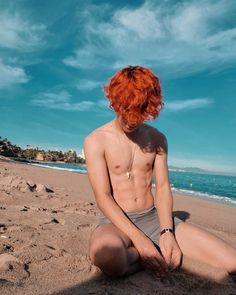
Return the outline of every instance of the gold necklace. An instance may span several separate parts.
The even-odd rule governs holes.
[[[131,158],[127,172],[125,173],[128,179],[131,179],[131,175],[132,167],[134,159],[136,148],[137,144],[134,144],[134,148],[133,149]],[[118,137],[120,145],[121,146],[122,146],[120,136],[118,133]],[[137,136],[137,134],[135,138],[136,140]]]
[[[134,146],[134,149],[130,164],[128,171],[126,173],[128,179],[132,178],[131,177],[131,172],[134,158],[136,147],[136,143]]]

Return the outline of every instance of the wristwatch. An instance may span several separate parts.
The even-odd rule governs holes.
[[[167,232],[170,232],[174,234],[174,232],[172,228],[165,228],[160,232],[160,236]]]

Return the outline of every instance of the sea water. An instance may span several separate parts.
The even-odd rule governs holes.
[[[236,176],[221,175],[208,173],[203,173],[187,172],[183,170],[177,171],[171,171],[170,169],[169,173],[171,186],[173,192],[180,193],[182,194],[215,201],[227,204],[236,206]],[[87,174],[86,165],[74,164],[45,163],[29,163],[32,165],[46,167],[54,169],[65,170],[80,173]],[[153,185],[155,188],[155,183],[153,178]]]
[[[184,172],[174,171],[170,171],[170,179],[172,190],[173,192],[177,192],[182,193],[188,195],[192,195],[204,199],[209,199],[224,203],[231,204],[236,206],[236,176],[222,175],[203,173]]]

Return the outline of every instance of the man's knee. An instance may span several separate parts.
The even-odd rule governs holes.
[[[92,263],[109,275],[114,276],[120,276],[124,274],[126,269],[127,259],[127,255],[126,250],[122,242],[123,241],[116,241],[112,242],[104,240],[105,241],[100,241],[96,243],[91,244],[90,249],[90,256]]]

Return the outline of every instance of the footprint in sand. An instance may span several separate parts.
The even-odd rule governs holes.
[[[43,199],[44,200],[48,200],[53,198],[56,196],[49,194],[42,193],[40,194],[35,194],[34,196],[37,198]]]
[[[25,246],[19,250],[14,252],[15,256],[26,264],[28,264],[38,262],[47,261],[54,257],[55,258],[57,258],[65,255],[66,251],[67,250],[62,249],[58,249],[55,247],[51,245],[46,244],[42,244],[32,243],[32,244]]]
[[[21,286],[21,284],[17,282],[12,282],[8,280],[4,279],[1,279],[0,277],[0,288],[2,286],[9,287],[13,287],[13,286],[17,287]]]
[[[8,234],[10,231],[10,233],[15,232],[19,232],[34,231],[36,228],[29,225],[16,224],[12,224],[7,226],[7,230]]]
[[[90,202],[78,201],[80,202],[73,203],[69,203],[60,208],[63,209],[64,209],[64,213],[75,213],[83,215],[97,216],[98,212],[94,206],[94,203]]]
[[[59,249],[51,245],[46,244],[43,246],[47,247],[48,251],[54,255],[52,256],[57,258],[63,256],[67,254],[67,251],[64,249]]]
[[[75,211],[75,213],[82,214],[80,215],[85,215],[96,216],[97,214],[97,212],[93,209],[76,208]]]
[[[18,284],[23,282],[22,281],[29,277],[28,266],[20,261],[19,259],[12,255],[7,253],[5,253],[0,255],[0,274],[1,280],[6,283],[6,282],[10,282],[14,284]]]
[[[93,224],[85,223],[87,224],[81,224],[77,225],[77,230],[85,229],[93,227]]]
[[[53,257],[53,255],[44,245],[32,244],[30,245],[28,245],[17,251],[14,252],[15,256],[26,264],[28,265],[28,264],[36,262],[46,261]]]
[[[10,243],[2,241],[0,241],[0,255],[6,253],[8,253],[13,252],[14,248],[13,247]]]
[[[2,223],[0,225],[0,234],[3,233],[5,233],[7,229],[6,225]]]
[[[66,263],[65,263],[67,271],[74,272],[72,273],[79,272],[85,272],[89,273],[92,272],[96,272],[96,267],[93,266],[88,256],[86,255],[84,255],[78,254],[74,256],[70,255],[67,256]]]

